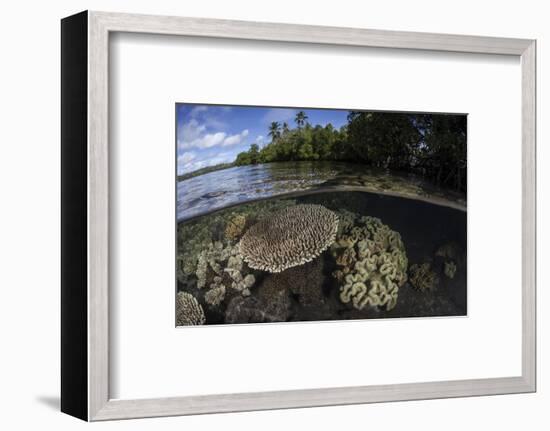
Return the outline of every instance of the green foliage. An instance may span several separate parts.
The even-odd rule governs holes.
[[[255,144],[251,145],[249,150],[238,155],[235,164],[242,165],[283,161],[344,161],[362,163],[368,166],[414,173],[424,176],[439,185],[444,185],[459,191],[466,192],[466,116],[462,115],[393,113],[351,111],[348,116],[348,124],[337,130],[330,123],[325,126],[308,124],[305,112],[301,111],[296,114],[296,128],[290,129],[287,123],[271,122],[268,133],[272,141],[261,149]]]
[[[306,122],[306,121],[308,118],[307,114],[303,111],[299,111],[296,115],[295,119],[296,125],[297,123],[298,128],[302,128]]]

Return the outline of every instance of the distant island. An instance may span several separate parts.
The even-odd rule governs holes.
[[[295,127],[291,128],[286,122],[273,121],[267,132],[272,141],[261,148],[256,144],[251,144],[249,150],[239,153],[234,162],[211,166],[178,176],[178,181],[219,170],[239,166],[288,161],[334,161],[360,163],[370,167],[415,173],[438,185],[447,187],[460,192],[466,192],[466,115],[451,115],[439,114],[350,111],[347,117],[347,124],[338,129],[334,128],[330,123],[325,125],[313,125],[308,122],[308,117],[304,111],[299,111],[295,118]]]
[[[195,177],[201,175],[216,171],[229,168],[236,166],[235,162],[231,163],[223,163],[211,166],[205,167],[185,174],[177,175],[177,181],[181,181]]]

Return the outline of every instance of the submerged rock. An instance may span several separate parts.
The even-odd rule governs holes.
[[[324,276],[323,271],[323,259],[317,259],[303,265],[291,268],[276,274],[271,274],[266,277],[259,289],[260,295],[263,291],[286,292],[286,295],[293,294],[301,305],[307,307],[312,307],[319,306],[325,303],[325,297],[323,291]]]
[[[252,296],[247,297],[237,296],[228,303],[225,313],[225,323],[253,323],[276,322],[286,321],[288,314],[284,301],[269,301],[263,298]]]

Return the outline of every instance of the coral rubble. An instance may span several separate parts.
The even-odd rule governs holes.
[[[399,233],[392,230],[379,219],[370,216],[354,217],[352,222],[348,213],[346,227],[340,232],[331,248],[332,253],[339,268],[332,274],[340,283],[340,300],[344,303],[351,303],[354,308],[361,310],[366,306],[377,307],[382,307],[388,310],[394,308],[397,302],[399,288],[404,285],[407,280],[407,268],[408,262],[405,248]]]
[[[254,225],[244,234],[239,243],[240,253],[251,268],[277,273],[289,268],[303,264],[312,260],[318,256],[334,242],[338,227],[338,217],[335,213],[320,205],[297,205],[286,208],[267,216]]]

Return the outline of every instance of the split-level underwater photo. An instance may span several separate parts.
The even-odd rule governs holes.
[[[176,105],[177,185],[176,326],[196,325],[443,316],[467,315],[467,114],[387,112],[328,109],[207,105],[182,103]]]

